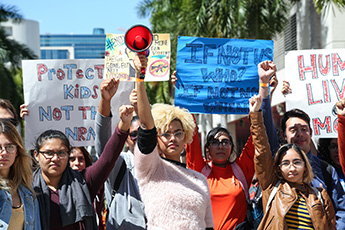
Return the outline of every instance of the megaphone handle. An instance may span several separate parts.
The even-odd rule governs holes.
[[[146,68],[142,67],[141,70],[141,74],[145,75],[146,71]]]

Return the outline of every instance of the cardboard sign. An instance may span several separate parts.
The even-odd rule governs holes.
[[[258,93],[259,85],[257,66],[261,61],[273,59],[273,41],[263,40],[253,40],[231,39],[188,37],[179,37],[177,51],[177,81],[175,93],[175,105],[186,108],[191,112],[214,114],[247,114],[249,111],[249,98]]]
[[[344,79],[345,75],[345,49],[327,49],[323,50],[307,50],[289,51],[285,57],[285,73],[286,79],[290,84],[292,92],[291,94],[286,95],[286,110],[297,108],[301,109],[309,115],[311,119],[311,125],[314,137],[329,137],[336,138],[338,124],[335,103],[344,97],[345,89]]]
[[[43,132],[49,129],[54,129],[59,130],[66,134],[70,141],[72,146],[89,146],[94,144],[96,134],[94,129],[95,125],[95,118],[101,96],[99,87],[104,78],[104,59],[91,59],[87,60],[79,59],[70,59],[66,60],[30,60],[22,62],[23,70],[24,94],[24,98],[30,112],[25,118],[25,145],[27,149],[33,149],[36,138]],[[129,104],[129,96],[133,88],[133,83],[121,82],[117,92],[112,100],[113,126],[113,131],[119,121],[118,108],[123,104]]]
[[[106,38],[105,65],[105,74],[106,78],[113,77],[118,78],[122,81],[135,81],[135,69],[133,64],[133,60],[136,54],[136,53],[128,49],[124,42],[124,34],[107,34]],[[169,75],[170,67],[170,34],[153,34],[153,41],[151,47],[149,48],[148,65],[146,70],[145,81],[165,81],[169,80],[170,74]]]

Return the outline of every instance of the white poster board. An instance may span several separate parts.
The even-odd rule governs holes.
[[[337,128],[338,124],[335,103],[344,97],[345,89],[344,79],[345,77],[345,49],[326,49],[322,50],[307,50],[289,51],[285,57],[285,76],[290,85],[293,93],[286,95],[286,111],[295,108],[303,109],[311,118],[311,127],[313,130],[313,137],[319,138],[324,137],[333,138],[337,138]]]
[[[24,100],[27,105],[30,112],[25,118],[25,147],[28,149],[33,149],[36,138],[43,132],[49,129],[54,129],[59,130],[66,134],[70,141],[72,146],[90,146],[94,144],[95,136],[95,118],[100,100],[101,96],[100,91],[100,85],[104,78],[104,59],[69,59],[65,60],[28,60],[22,62],[23,72],[24,96]],[[119,120],[118,109],[122,104],[129,104],[129,96],[134,86],[132,82],[120,82],[118,90],[112,101],[113,126],[111,130],[114,130]]]
[[[135,70],[133,62],[136,53],[130,50],[125,44],[125,39],[123,34],[107,34],[106,38],[105,59],[105,74],[106,78],[113,77],[118,78],[122,81],[135,81]],[[170,70],[170,34],[153,34],[153,39],[152,44],[149,49],[148,61],[146,71],[145,77],[145,81],[168,81],[170,76],[169,72]]]

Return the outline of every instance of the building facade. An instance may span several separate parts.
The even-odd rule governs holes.
[[[106,35],[103,30],[105,29],[97,28],[93,30],[93,34],[87,35],[74,35],[62,34],[54,35],[50,34],[40,35],[41,55],[41,59],[99,59],[104,58]]]
[[[40,58],[40,40],[39,23],[36,21],[23,19],[20,23],[16,23],[11,19],[9,20],[1,23],[1,26],[5,29],[7,36],[11,39],[13,39],[20,43],[25,45],[32,50],[37,57]]]

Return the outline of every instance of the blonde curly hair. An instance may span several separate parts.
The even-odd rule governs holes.
[[[151,110],[155,125],[156,128],[158,133],[163,133],[168,131],[170,123],[175,120],[180,121],[183,129],[185,133],[185,137],[184,142],[187,143],[191,143],[194,133],[195,126],[196,126],[192,115],[191,115],[187,109],[182,108],[175,106],[169,105],[167,104],[157,103],[152,106],[152,110]]]

